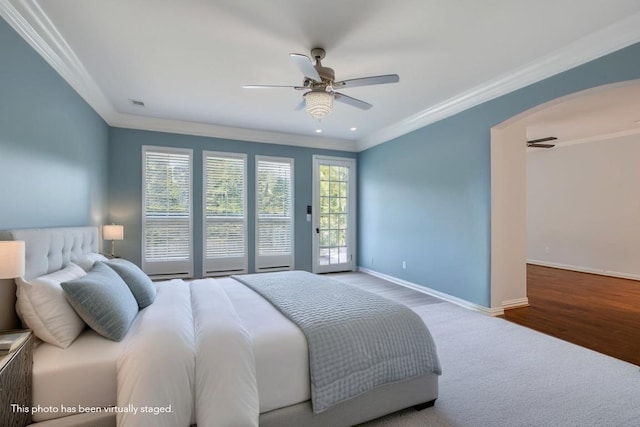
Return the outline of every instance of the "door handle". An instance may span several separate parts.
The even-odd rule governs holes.
[[[319,228],[316,228],[316,233],[319,234],[320,232]]]

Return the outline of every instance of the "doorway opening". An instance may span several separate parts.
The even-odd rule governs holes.
[[[562,150],[569,146],[615,138],[630,138],[640,144],[640,124],[633,115],[640,112],[640,79],[593,88],[553,100],[517,115],[493,128],[491,132],[492,247],[491,268],[491,313],[500,314],[504,309],[528,305],[526,262],[534,257],[546,259],[535,252],[532,246],[548,255],[559,255],[548,245],[533,242],[531,233],[527,233],[527,217],[531,218],[531,212],[527,205],[527,157],[534,148],[527,149],[526,140],[553,136],[557,137],[556,146],[551,150]],[[636,244],[625,248],[630,258],[640,256],[640,247]],[[640,279],[640,273],[628,266],[621,276]],[[616,269],[601,266],[592,271],[601,274],[615,275]],[[633,233],[640,233],[640,225],[636,219]],[[564,262],[556,261],[557,267]],[[578,250],[568,251],[574,255]],[[640,211],[640,203],[636,210]]]

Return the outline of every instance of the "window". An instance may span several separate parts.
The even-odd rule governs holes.
[[[256,265],[256,271],[269,271],[293,269],[294,265],[293,238],[293,229],[294,225],[293,216],[293,159],[256,156],[256,163]]]
[[[226,153],[204,152],[203,157],[204,189],[204,222],[203,227],[204,233],[203,276],[210,276],[246,273],[248,264],[247,249],[246,192],[246,155]]]
[[[143,178],[142,269],[151,276],[166,277],[193,277],[192,212],[192,150],[143,146]]]

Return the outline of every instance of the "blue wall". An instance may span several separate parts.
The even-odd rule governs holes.
[[[142,145],[177,147],[193,149],[194,243],[194,274],[200,277],[202,270],[202,150],[247,153],[248,221],[249,270],[254,271],[255,223],[255,155],[262,155],[294,158],[295,201],[295,269],[312,270],[312,230],[311,223],[306,221],[306,206],[312,204],[312,155],[317,154],[353,158],[358,157],[356,153],[306,148],[175,134],[115,128],[110,129],[109,161],[109,222],[123,224],[125,228],[125,240],[116,244],[117,254],[140,264],[141,259],[142,189]]]
[[[360,266],[431,288],[486,307],[490,306],[491,213],[490,176],[490,128],[519,113],[558,97],[605,84],[640,78],[640,43],[619,51],[490,101],[361,153],[359,157],[358,235],[359,261]],[[402,261],[407,261],[407,269],[402,269]]]
[[[4,20],[0,20],[0,229],[48,226],[70,226],[102,223],[106,213],[108,126],[91,108]]]

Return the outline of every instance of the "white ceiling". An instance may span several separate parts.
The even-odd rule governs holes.
[[[0,14],[77,90],[110,125],[288,144],[359,150],[403,134],[461,110],[625,46],[640,41],[640,2],[636,0],[455,0],[348,0],[336,1],[280,0],[188,1],[166,0],[0,0]],[[290,89],[250,90],[241,88],[246,84],[301,85],[303,76],[287,56],[292,52],[309,55],[310,48],[318,46],[328,51],[322,65],[334,68],[338,80],[390,73],[400,74],[400,83],[344,89],[344,93],[375,105],[367,112],[336,103],[333,112],[320,123],[294,108],[301,101],[301,92]],[[145,101],[145,108],[133,106],[130,99]]]

